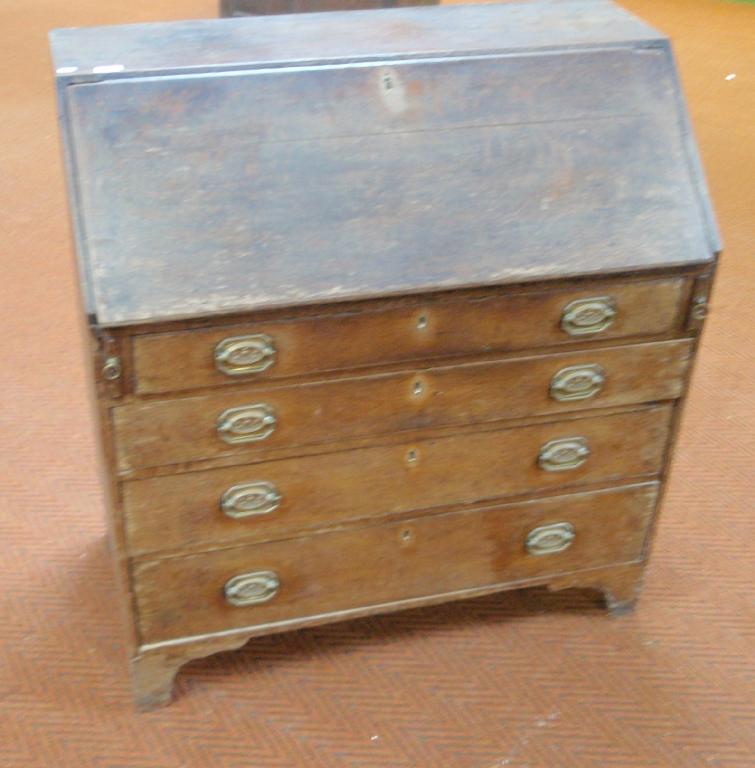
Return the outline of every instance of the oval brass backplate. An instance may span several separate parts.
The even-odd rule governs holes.
[[[570,547],[576,535],[574,526],[566,521],[534,528],[527,536],[525,547],[530,554],[538,556],[558,553]]]
[[[584,464],[590,454],[588,442],[585,437],[575,437],[571,438],[564,438],[551,441],[542,446],[538,456],[538,463],[541,468],[547,471],[563,471],[575,469]]]
[[[568,334],[574,336],[589,335],[599,333],[607,329],[613,322],[617,314],[616,303],[612,297],[603,296],[581,299],[573,301],[564,307],[562,314],[561,327]]]
[[[229,337],[219,342],[216,346],[214,352],[215,365],[219,371],[230,376],[241,376],[259,373],[269,368],[274,364],[276,357],[276,350],[272,338],[266,334],[254,334],[245,336]]]
[[[560,401],[568,401],[585,399],[595,396],[602,388],[605,381],[605,373],[602,367],[596,364],[583,365],[566,367],[557,372],[552,378],[550,386],[550,394],[553,399]]]
[[[230,444],[239,444],[264,440],[274,432],[277,421],[274,409],[269,404],[262,403],[228,409],[219,416],[217,422],[217,432],[221,439]]]
[[[278,592],[280,585],[280,580],[275,572],[266,570],[241,574],[233,577],[224,584],[224,593],[226,601],[231,605],[240,607],[260,604],[271,600]]]
[[[261,481],[235,485],[225,491],[221,499],[221,508],[226,516],[237,519],[267,515],[276,511],[280,505],[281,496],[276,487],[272,483],[265,481]]]
[[[103,365],[102,372],[103,377],[108,381],[114,381],[121,377],[122,371],[121,359],[116,356],[111,356],[106,359]]]

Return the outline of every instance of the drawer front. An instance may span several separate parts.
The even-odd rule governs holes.
[[[620,414],[574,420],[282,460],[251,465],[125,482],[122,487],[129,552],[136,555],[191,546],[229,545],[235,542],[261,540],[354,519],[373,517],[590,483],[611,482],[659,473],[670,424],[671,407],[666,405]]]
[[[346,439],[390,434],[398,431],[478,423],[584,409],[666,400],[679,397],[692,350],[689,339],[527,358],[442,367],[273,388],[258,387],[187,398],[129,404],[113,408],[119,470],[123,471],[225,456],[262,457],[271,449],[331,443]]]
[[[133,575],[142,642],[151,643],[187,636],[274,623],[463,590],[639,560],[657,494],[657,484],[650,483],[616,490],[573,495],[336,532],[150,562],[135,566]]]
[[[679,278],[620,284],[611,283],[543,292],[495,295],[471,301],[428,297],[423,303],[372,311],[333,312],[329,315],[287,321],[254,323],[202,330],[139,335],[132,340],[136,393],[145,394],[218,386],[437,357],[507,351],[601,339],[671,333],[677,326],[681,309],[689,291],[689,280]]]

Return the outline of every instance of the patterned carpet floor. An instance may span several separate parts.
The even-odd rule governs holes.
[[[244,650],[192,663],[179,674],[175,704],[164,710],[138,716],[132,708],[122,641],[122,627],[104,540],[103,502],[96,473],[92,424],[85,396],[84,368],[46,32],[55,27],[214,16],[212,0],[3,0],[0,9],[0,319],[0,768],[177,768],[209,767],[437,768],[740,767],[755,766],[755,608],[753,597],[755,522],[755,373],[753,296],[755,292],[755,6],[708,0],[625,0],[625,6],[672,36],[726,248],[643,597],[634,615],[610,619],[592,593],[513,593],[252,641]]]

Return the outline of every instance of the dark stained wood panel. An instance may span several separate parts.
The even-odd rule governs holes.
[[[678,96],[672,59],[666,43],[557,49],[544,56],[526,49],[513,24],[495,50],[480,54],[461,30],[457,53],[416,59],[365,54],[364,62],[331,64],[323,60],[302,66],[240,66],[230,71],[177,72],[168,67],[144,77],[121,73],[95,82],[63,81],[73,188],[78,203],[76,227],[92,316],[106,326],[451,289],[704,264],[717,248]],[[413,52],[425,44],[420,24]],[[372,16],[367,12],[356,15],[366,27]],[[504,5],[495,19],[509,19]],[[293,30],[300,17],[289,16]]]

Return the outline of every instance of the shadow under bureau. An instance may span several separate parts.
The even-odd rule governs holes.
[[[110,503],[110,537],[130,629],[129,650],[137,703],[145,709],[169,701],[175,671],[188,660],[239,646],[256,635],[530,585],[595,587],[614,611],[628,610],[636,599],[707,303],[719,246],[667,39],[609,3],[564,1],[202,21],[57,31],[52,35],[66,163]]]

